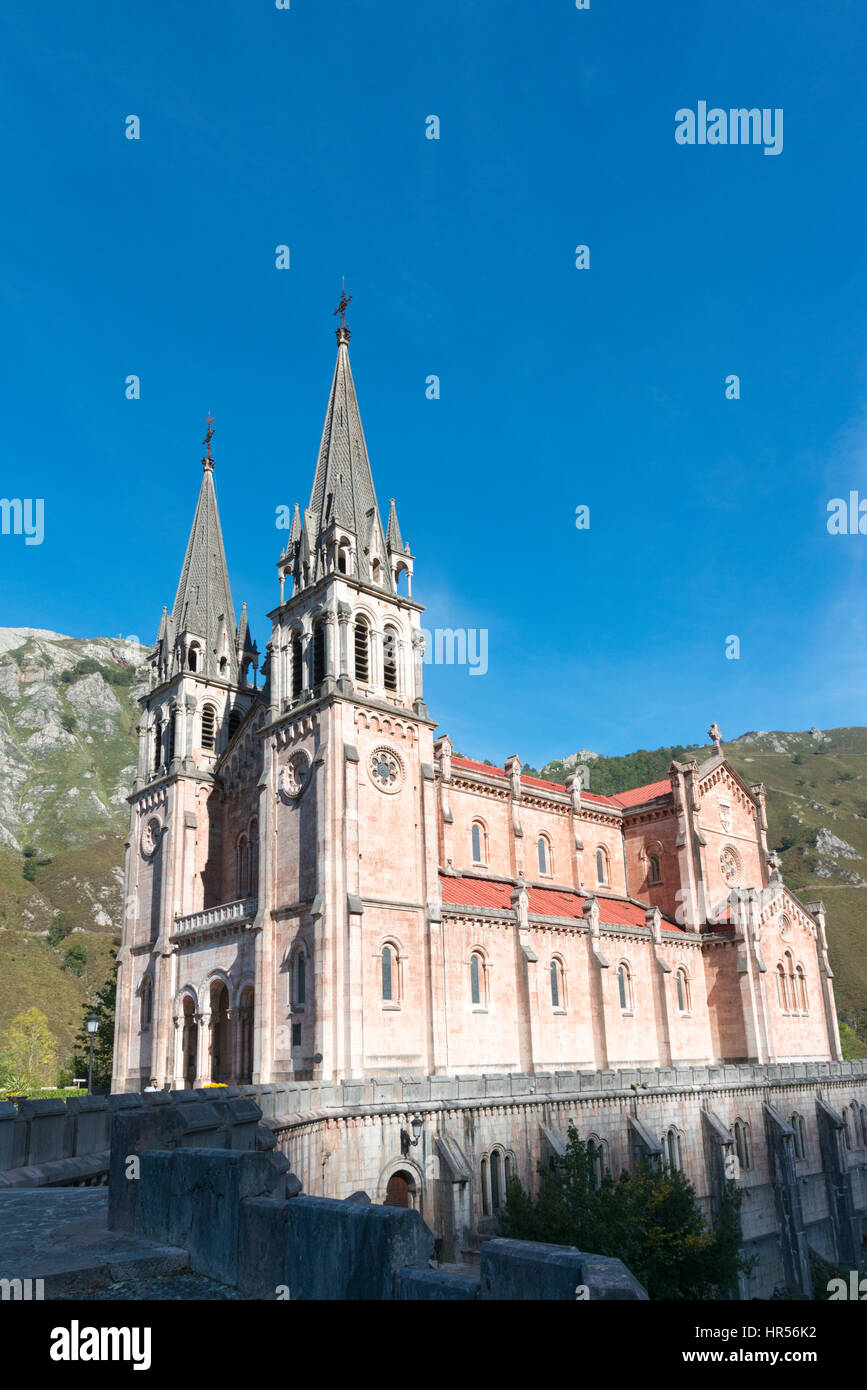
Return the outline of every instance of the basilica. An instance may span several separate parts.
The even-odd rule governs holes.
[[[396,1176],[459,1246],[480,1216],[495,1210],[508,1169],[529,1181],[539,1157],[559,1149],[566,1122],[553,1100],[528,1131],[525,1099],[591,1097],[628,1072],[633,1092],[661,1087],[666,1102],[652,1121],[613,1095],[592,1111],[592,1134],[614,1166],[638,1147],[689,1167],[701,1188],[709,1144],[742,1173],[764,1149],[768,1104],[787,1126],[785,1151],[819,1154],[819,1124],[801,1113],[817,1102],[809,1078],[842,1065],[822,903],[801,901],[786,887],[768,845],[764,787],[746,783],[728,762],[715,725],[710,757],[671,764],[666,778],[612,796],[594,794],[575,776],[563,786],[524,774],[517,754],[498,767],[456,755],[423,698],[423,608],[414,595],[414,557],[403,537],[394,499],[380,511],[349,359],[350,334],[342,312],[323,432],[307,507],[296,506],[277,563],[278,586],[262,668],[245,607],[236,615],[219,521],[209,423],[199,496],[172,609],[163,609],[141,711],[125,868],[125,918],[119,962],[113,1091],[138,1090],[151,1078],[176,1090],[221,1082],[287,1088],[293,1097],[357,1094],[360,1106],[410,1093],[446,1114],[424,1158],[412,1158],[406,1123],[391,1134],[386,1125],[346,1146],[345,1178],[306,1151],[308,1190],[348,1196],[363,1168],[382,1201]],[[677,1098],[687,1076],[744,1081],[751,1096],[706,1104]],[[763,1087],[775,1069],[808,1086],[795,1124]],[[867,1110],[847,1093],[845,1123],[867,1160]]]

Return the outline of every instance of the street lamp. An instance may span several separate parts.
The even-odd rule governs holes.
[[[99,1022],[98,1016],[92,1012],[87,1018],[86,1025],[89,1036],[90,1045],[88,1071],[88,1094],[92,1094],[92,1079],[94,1038],[98,1030]]]
[[[419,1114],[415,1114],[410,1122],[414,1137],[411,1139],[408,1132],[404,1129],[400,1130],[401,1150],[402,1156],[408,1157],[410,1148],[418,1145],[424,1125],[423,1117]]]

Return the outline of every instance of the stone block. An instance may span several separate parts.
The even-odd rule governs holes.
[[[509,1077],[505,1074],[485,1074],[483,1078],[484,1084],[484,1092],[485,1096],[496,1097],[510,1096],[511,1092]]]
[[[70,1097],[66,1103],[67,1113],[73,1118],[73,1154],[77,1156],[103,1152],[109,1147],[109,1108],[105,1097]]]
[[[372,1083],[373,1093],[373,1103],[380,1104],[403,1099],[400,1083],[397,1079],[382,1079],[374,1078]]]
[[[430,1081],[430,1097],[431,1101],[444,1100],[452,1100],[457,1098],[457,1083],[455,1077],[443,1076],[431,1076]]]
[[[554,1074],[554,1088],[557,1093],[574,1093],[578,1088],[578,1084],[575,1072],[565,1071],[556,1071]]]
[[[227,1133],[214,1107],[199,1100],[178,1105],[159,1106],[111,1107],[109,1190],[109,1228],[131,1231],[135,1230],[135,1211],[138,1198],[139,1182],[127,1177],[129,1156],[151,1149],[163,1150],[195,1145],[225,1146]]]
[[[21,1101],[19,1108],[19,1117],[27,1122],[27,1149],[24,1161],[27,1165],[37,1165],[66,1157],[71,1155],[72,1141],[66,1106],[61,1099],[38,1099]]]
[[[480,1299],[504,1301],[576,1301],[576,1290],[583,1285],[588,1286],[589,1300],[647,1300],[646,1291],[619,1260],[583,1253],[571,1246],[559,1246],[497,1238],[484,1243],[481,1250],[480,1283]]]
[[[426,1102],[431,1099],[431,1078],[407,1078],[402,1081],[402,1098],[409,1105]]]
[[[479,1277],[446,1270],[420,1267],[407,1267],[397,1271],[394,1283],[394,1300],[443,1301],[475,1301],[479,1295]]]
[[[416,1210],[374,1205],[362,1207],[330,1199],[301,1196],[289,1202],[286,1240],[285,1283],[289,1286],[292,1300],[391,1300],[394,1296],[395,1274],[406,1266],[427,1265],[434,1248],[434,1238]]]
[[[245,1198],[266,1196],[284,1199],[287,1162],[272,1155],[207,1148],[180,1148],[170,1152],[146,1151],[141,1154],[140,1190],[135,1230],[140,1237],[177,1246],[188,1251],[192,1270],[231,1286],[238,1282],[240,1206]]]
[[[284,1284],[285,1245],[288,1204],[285,1199],[270,1197],[252,1197],[241,1200],[238,1231],[238,1288],[251,1299],[274,1300],[278,1298],[278,1291]]]
[[[456,1079],[457,1085],[457,1095],[459,1099],[475,1099],[482,1098],[485,1093],[484,1077],[471,1075],[458,1075]]]
[[[513,1096],[526,1095],[534,1092],[534,1082],[533,1077],[525,1073],[513,1073],[509,1075],[510,1089],[510,1094]]]

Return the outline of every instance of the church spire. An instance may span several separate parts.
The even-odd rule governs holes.
[[[171,616],[171,630],[178,646],[176,654],[185,669],[195,669],[205,675],[237,682],[236,625],[213,478],[215,464],[211,451],[213,417],[208,416],[202,479],[197,505]],[[192,666],[188,655],[194,646],[196,651]]]

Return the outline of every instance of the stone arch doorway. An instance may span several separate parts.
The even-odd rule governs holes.
[[[220,1083],[229,1083],[232,1079],[232,1050],[231,1023],[229,1015],[229,996],[227,986],[221,981],[215,981],[211,987],[211,1070],[210,1081]]]
[[[415,1178],[411,1171],[406,1169],[400,1169],[391,1174],[388,1180],[383,1205],[406,1208],[413,1208],[417,1206],[418,1191]]]
[[[182,1073],[184,1085],[188,1090],[195,1086],[197,1067],[198,1039],[198,1026],[195,1014],[195,1001],[187,994],[183,1000],[182,1023]]]

